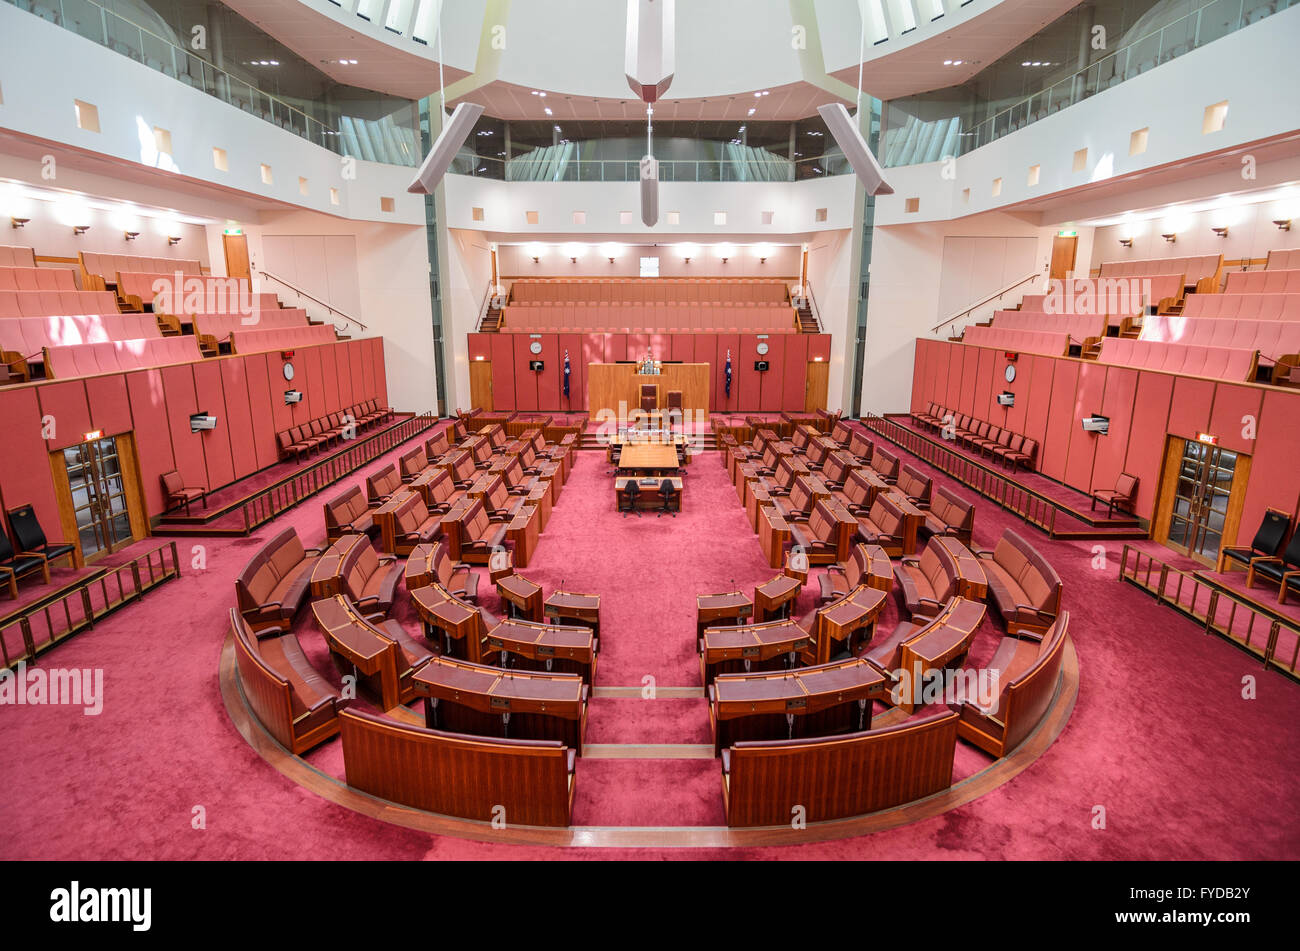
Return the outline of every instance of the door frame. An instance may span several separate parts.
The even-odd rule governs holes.
[[[151,535],[147,504],[139,472],[139,462],[133,432],[100,437],[114,440],[123,484],[123,497],[126,503],[131,537],[119,540],[110,546],[86,557],[82,549],[80,531],[76,521],[76,511],[66,465],[65,451],[87,443],[75,443],[50,452],[49,460],[64,541],[74,546],[74,562],[78,568],[82,568]]]
[[[1217,559],[1169,542],[1169,530],[1172,519],[1172,508],[1177,495],[1177,483],[1187,443],[1195,441],[1169,434],[1166,438],[1164,458],[1151,528],[1151,539],[1170,549],[1211,567],[1216,565]],[[1237,449],[1215,446],[1209,448],[1224,449],[1237,454],[1221,536],[1220,549],[1236,544],[1252,466],[1252,456]]]

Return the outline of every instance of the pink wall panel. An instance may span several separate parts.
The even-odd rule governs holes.
[[[38,517],[49,538],[55,539],[61,536],[58,507],[50,472],[49,448],[42,436],[41,410],[35,387],[0,388],[0,419],[5,420],[5,451],[0,454],[0,490],[4,507],[11,508],[29,502],[34,506]]]
[[[1001,387],[994,389],[993,378],[996,370],[995,362],[1002,362],[1001,354],[989,349],[980,348],[975,390],[975,402],[973,408],[973,414],[982,420],[994,421],[1005,417],[1005,411],[997,406],[992,397],[993,392],[1001,392]]]
[[[225,413],[234,478],[242,478],[257,470],[259,466],[255,447],[256,433],[253,425],[245,360],[236,358],[217,361],[224,396]]]
[[[818,357],[822,358],[823,362],[828,362],[831,357],[831,334],[818,334],[808,336],[808,360],[814,360]]]
[[[560,407],[565,411],[574,411],[582,409],[584,405],[586,386],[585,362],[583,358],[583,350],[584,336],[574,333],[559,335],[559,352],[557,368],[560,375],[559,390]],[[566,398],[563,393],[563,375],[564,359],[566,350],[569,356],[571,372],[570,377],[570,395]]]
[[[303,390],[305,398],[299,406],[300,411],[305,406],[305,421],[310,421],[322,417],[326,412],[325,407],[324,384],[319,347],[307,347],[296,352],[295,365],[297,369],[306,371],[305,387]],[[366,395],[372,395],[372,390]]]
[[[1123,470],[1138,477],[1139,481],[1135,510],[1138,515],[1148,519],[1152,517],[1163,463],[1170,405],[1174,386],[1174,377],[1156,372],[1139,372],[1128,437],[1128,446]]]
[[[482,333],[471,333],[467,335],[469,360],[474,360],[481,356],[485,360],[491,360],[491,341],[495,335]]]
[[[135,439],[140,465],[142,482],[150,515],[160,514],[166,506],[160,483],[160,475],[175,468],[162,372],[158,370],[144,370],[126,374],[128,394],[131,402]],[[185,435],[189,436],[187,420]],[[261,359],[259,355],[247,359]]]
[[[1040,469],[1046,475],[1059,481],[1064,480],[1072,429],[1080,424],[1072,417],[1079,372],[1079,363],[1062,359],[1055,368],[1049,399],[1050,414],[1048,419],[1045,443],[1039,450]]]
[[[662,333],[651,333],[649,336],[649,346],[656,360],[664,360],[673,359],[672,354],[672,334]]]
[[[515,406],[514,347],[514,335],[508,334],[493,335],[491,359],[492,363],[492,393],[494,410],[513,410]]]
[[[942,404],[947,408],[946,400],[947,396],[945,377],[940,371],[941,367],[946,369],[948,357],[952,348],[935,341],[926,341],[928,355],[926,359],[926,386],[924,397],[927,401],[932,401]]]
[[[324,398],[323,414],[330,414],[339,411],[340,405],[338,378],[338,367],[336,353],[341,348],[332,345],[315,348],[319,351],[322,373],[322,390]]]
[[[1256,444],[1252,458],[1252,468],[1236,543],[1248,544],[1261,522],[1266,508],[1275,508],[1295,515],[1300,504],[1300,481],[1297,477],[1297,462],[1300,458],[1300,427],[1295,423],[1300,417],[1300,392],[1268,391],[1263,396]],[[1225,539],[1225,543],[1232,544],[1234,539]]]
[[[534,374],[537,381],[538,409],[553,411],[562,409],[561,394],[562,363],[557,334],[544,334],[541,339],[543,348],[541,353],[534,356],[530,354],[531,359],[541,359],[544,363],[544,370]]]
[[[604,362],[611,363],[629,359],[639,359],[644,353],[630,355],[628,347],[627,334],[623,333],[606,334]]]
[[[1226,383],[1219,383],[1216,388],[1210,423],[1207,432],[1217,436],[1221,447],[1240,452],[1254,453],[1263,391],[1257,387],[1247,386],[1236,386]]]
[[[103,430],[106,435],[114,435],[132,430],[131,407],[124,375],[114,375],[90,377],[85,379],[87,398],[91,413],[92,428]]]
[[[1215,386],[1214,381],[1187,377],[1175,377],[1173,400],[1169,417],[1168,432],[1182,437],[1195,439],[1198,434],[1208,430],[1211,408],[1214,396]]]
[[[695,341],[692,334],[676,333],[671,336],[671,360],[685,362],[694,362]]]
[[[263,468],[278,462],[278,445],[276,439],[275,414],[272,408],[273,398],[265,360],[258,355],[252,355],[243,360],[243,380],[247,390],[250,416],[254,439],[253,443],[257,468]],[[275,398],[283,404],[281,391],[275,391]],[[339,347],[341,353],[350,353],[350,347]]]
[[[721,412],[734,412],[740,404],[739,399],[739,378],[738,373],[740,338],[734,334],[717,334],[716,339],[716,357],[714,375],[714,410]],[[725,391],[725,368],[728,350],[731,354],[732,364],[732,388],[730,398]],[[699,351],[697,347],[697,361]]]
[[[1021,360],[1016,363],[1016,379],[1010,383],[1006,382],[1005,371],[1008,362],[999,353],[993,364],[991,391],[996,405],[996,395],[1005,391],[1013,393],[1016,398],[1015,405],[1011,407],[999,407],[1003,417],[1000,425],[1016,433],[1024,435],[1030,400],[1030,386],[1034,368],[1032,361]]]
[[[964,364],[964,354],[968,348],[961,345],[951,345],[946,348],[948,352],[948,360],[945,368],[946,380],[944,402],[946,407],[951,413],[961,413],[962,372]]]
[[[374,375],[373,390],[367,395],[378,400],[380,405],[388,406],[389,402],[386,379],[385,342],[383,338],[374,338],[372,344],[374,353],[373,357]],[[400,410],[408,410],[413,412],[436,411],[436,405],[427,407],[395,407]]]
[[[84,382],[78,379],[66,382],[49,384],[37,388],[41,417],[48,417],[55,435],[46,442],[50,451],[83,443],[83,434],[92,429],[90,412],[87,402]]]
[[[358,344],[358,350],[361,356],[361,373],[358,379],[362,380],[359,398],[363,400],[372,397],[375,393],[375,388],[374,351],[367,340],[360,340]]]
[[[767,360],[770,368],[767,372],[759,374],[760,384],[759,409],[764,412],[779,412],[783,409],[784,377],[787,365],[786,350],[786,341],[791,335],[773,335],[768,339],[769,353],[764,356],[755,355],[756,359]]]
[[[1040,447],[1040,457],[1047,434],[1054,374],[1058,361],[1043,357],[1026,358],[1023,354],[1017,363],[1020,375],[1029,369],[1029,397],[1022,434],[1037,441]]]
[[[536,411],[539,407],[536,373],[528,369],[529,361],[533,358],[528,348],[532,341],[528,335],[515,335],[513,339],[514,348],[515,409],[523,411]]]
[[[645,356],[647,351],[650,347],[650,333],[627,333],[626,338],[626,345],[627,359],[641,361]],[[655,358],[659,358],[660,354],[652,354]]]
[[[354,347],[350,341],[343,345],[335,348],[336,364],[339,375],[338,385],[341,409],[349,409],[361,400],[354,397],[352,376]]]
[[[1099,412],[1110,419],[1110,430],[1108,434],[1097,439],[1095,456],[1089,489],[1114,487],[1116,479],[1123,470],[1131,434],[1132,417],[1137,388],[1138,371],[1128,368],[1111,366],[1106,369],[1105,393]],[[1154,438],[1149,432],[1143,438]]]
[[[190,364],[162,368],[161,372],[167,411],[167,424],[171,437],[175,466],[186,485],[208,485],[202,439],[204,434],[190,432],[189,417],[201,409],[220,411],[219,407],[198,406],[194,383],[194,375]]]
[[[205,361],[192,364],[195,393],[199,409],[218,416],[217,429],[197,434],[204,452],[206,471],[205,485],[211,490],[234,481],[234,472],[230,442],[230,429],[233,422],[226,410],[224,392],[221,380],[221,372],[215,361]]]
[[[916,346],[912,389],[909,407],[912,412],[924,410],[928,401],[927,388],[927,367],[930,352],[927,341],[918,339]]]
[[[808,335],[797,334],[786,336],[784,373],[780,409],[790,412],[802,411],[804,407],[807,376],[807,351]]]
[[[736,372],[735,378],[739,383],[739,398],[738,409],[747,412],[757,411],[760,407],[760,392],[761,382],[759,372],[754,369],[754,362],[760,358],[756,351],[757,337],[752,334],[745,334],[740,336],[739,356],[733,352],[733,361]]]
[[[287,430],[295,425],[294,407],[284,405],[283,392],[292,386],[301,389],[296,378],[292,385],[283,379],[282,362],[278,353],[252,354],[246,358],[252,367],[259,360],[263,365],[261,373],[266,383],[274,430],[277,433]],[[359,368],[359,364],[353,363],[354,374]],[[249,369],[250,376],[257,371]]]
[[[1113,439],[1118,442],[1123,438],[1120,434],[1103,436],[1084,431],[1079,420],[1085,415],[1092,413],[1102,413],[1107,375],[1107,367],[1094,361],[1078,363],[1079,375],[1071,416],[1073,424],[1069,427],[1070,441],[1066,463],[1064,481],[1069,485],[1086,492],[1092,488],[1092,469],[1099,442]]]
[[[962,346],[961,351],[961,370],[959,400],[958,406],[961,412],[973,415],[980,420],[984,417],[976,411],[975,396],[981,348]]]

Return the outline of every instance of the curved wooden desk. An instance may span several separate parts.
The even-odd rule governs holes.
[[[704,685],[712,683],[717,675],[725,673],[761,671],[794,667],[800,653],[806,651],[812,644],[812,636],[794,620],[785,619],[763,623],[707,627],[700,641],[701,669]]]
[[[481,656],[485,663],[501,658],[512,667],[533,670],[544,670],[579,674],[587,684],[593,682],[597,661],[598,642],[591,630],[585,627],[542,623],[511,619],[503,621],[487,632]]]
[[[859,646],[872,640],[876,621],[884,606],[888,592],[861,583],[842,598],[817,610],[816,643],[815,659],[818,664],[826,664],[836,651],[836,647],[842,643],[842,648],[854,654]],[[864,629],[867,633],[865,639],[860,636]]]

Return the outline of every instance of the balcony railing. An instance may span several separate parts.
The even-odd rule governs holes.
[[[659,160],[659,178],[660,182],[783,182],[805,180],[852,173],[852,168],[842,154],[837,152],[820,157],[794,160],[782,159],[763,162],[752,160]],[[453,161],[449,170],[455,174],[511,181],[591,182],[639,182],[639,160],[536,160],[527,155],[509,160],[461,153]]]

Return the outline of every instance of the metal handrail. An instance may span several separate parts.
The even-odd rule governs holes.
[[[997,299],[1019,286],[1039,277],[1042,272],[1037,271],[1005,287],[975,304],[961,311],[932,328],[930,332],[935,332],[950,323],[968,315],[980,307]]]
[[[821,325],[819,309],[815,297],[814,291],[810,281],[805,280],[802,286],[803,296],[807,298],[810,312],[817,325],[819,333],[821,330]]]
[[[257,273],[281,284],[297,293],[300,297],[304,297],[325,308],[331,313],[339,316],[355,324],[363,330],[367,329],[366,325],[357,319],[310,294],[288,281],[263,269],[258,269]]]

